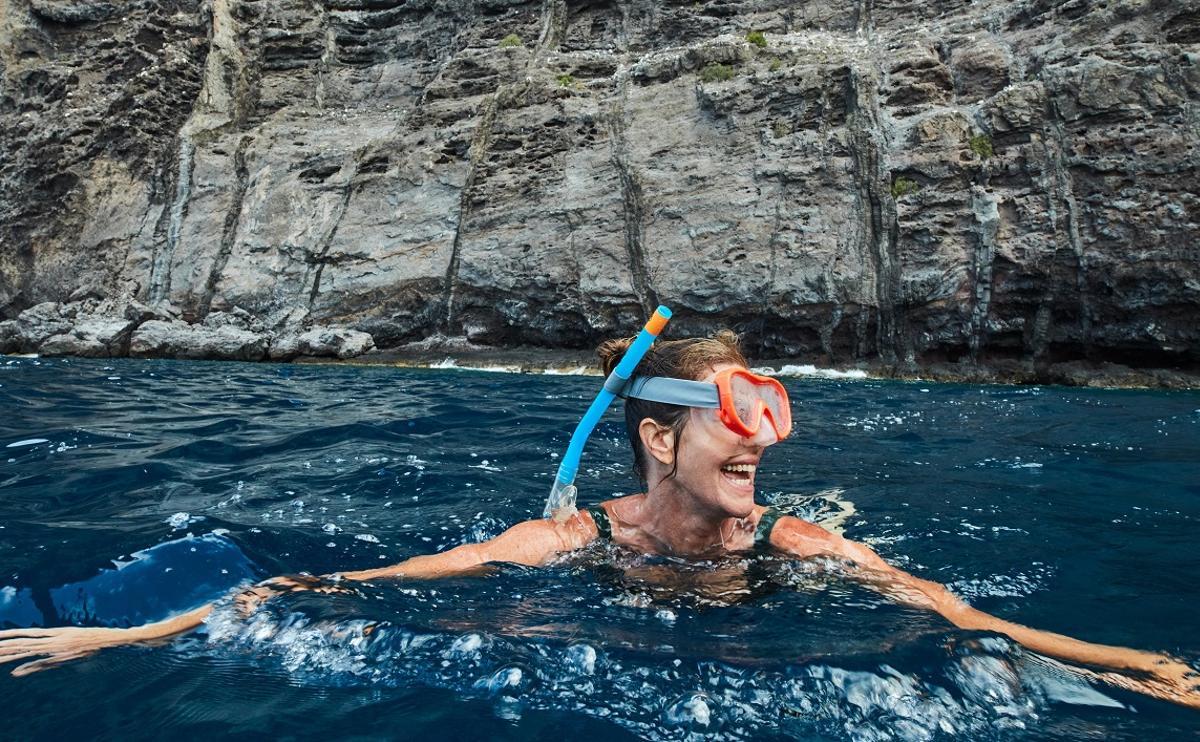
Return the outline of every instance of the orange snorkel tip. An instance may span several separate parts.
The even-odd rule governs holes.
[[[664,307],[660,306],[654,313],[644,326],[644,330],[650,334],[656,336],[660,334],[665,327],[669,320],[671,315],[669,310]]]

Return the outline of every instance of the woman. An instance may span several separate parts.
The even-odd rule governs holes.
[[[776,381],[751,374],[733,333],[724,332],[711,339],[660,341],[638,365],[639,379],[626,390],[625,416],[637,473],[647,485],[645,493],[615,499],[563,518],[522,522],[489,541],[459,546],[442,553],[415,557],[390,567],[341,573],[323,578],[300,576],[272,578],[239,594],[238,601],[247,610],[276,593],[299,590],[337,591],[339,582],[387,579],[430,579],[466,573],[494,561],[540,566],[602,538],[639,553],[708,559],[735,552],[767,549],[799,559],[830,556],[845,567],[845,573],[903,604],[936,612],[959,628],[1002,633],[1038,653],[1087,667],[1080,674],[1180,704],[1200,708],[1197,675],[1186,664],[1162,655],[1125,648],[1093,644],[1009,622],[974,609],[949,592],[943,585],[913,576],[888,564],[869,547],[754,502],[754,479],[764,451],[790,433],[790,414],[785,391]],[[166,638],[198,627],[213,609],[208,604],[172,619],[129,629],[67,627],[0,631],[0,662],[25,661],[12,672],[22,676],[112,646]],[[609,341],[598,349],[606,374],[613,369],[631,341]],[[695,400],[684,405],[661,400]]]

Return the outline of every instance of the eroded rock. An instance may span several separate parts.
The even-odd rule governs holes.
[[[270,353],[271,360],[291,360],[299,356],[332,357],[344,359],[361,355],[374,348],[372,336],[363,332],[342,328],[318,327],[299,333],[291,333],[280,336],[271,344]]]
[[[309,4],[283,0],[266,12],[244,0],[157,5],[40,0],[9,5],[0,32],[0,297],[0,348],[114,348],[75,316],[129,319],[136,353],[197,357],[263,357],[323,354],[342,356],[370,346],[351,329],[388,348],[441,336],[497,346],[583,347],[636,328],[658,301],[675,310],[671,333],[695,335],[727,325],[742,332],[751,353],[826,363],[866,361],[903,368],[1005,359],[1034,367],[1086,358],[1162,366],[1200,364],[1200,161],[1194,114],[1200,104],[1200,66],[1188,7],[1122,3],[887,3],[856,14],[828,5],[763,4],[341,3],[314,14]],[[746,29],[763,30],[765,47],[746,40]]]
[[[16,319],[15,330],[22,352],[35,352],[46,339],[68,332],[73,326],[78,305],[70,304],[65,305],[57,302],[43,302],[24,311]]]
[[[255,361],[266,358],[268,343],[267,336],[230,326],[208,327],[177,321],[152,320],[141,324],[133,334],[130,342],[129,355],[136,357],[159,357],[185,359],[234,360]]]
[[[101,317],[86,317],[77,322],[68,332],[50,337],[42,343],[38,349],[39,354],[50,356],[122,357],[128,354],[130,335],[137,323],[125,318]]]

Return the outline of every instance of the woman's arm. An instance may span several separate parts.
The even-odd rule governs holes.
[[[335,579],[362,581],[381,578],[432,579],[468,573],[489,562],[508,562],[539,567],[560,554],[581,548],[596,538],[598,532],[589,515],[578,515],[563,523],[541,520],[519,523],[493,539],[480,543],[463,545],[438,554],[417,556],[395,565],[378,569],[342,573],[330,576]],[[11,673],[15,676],[22,676],[91,654],[103,648],[160,640],[190,631],[201,625],[214,608],[207,604],[181,615],[158,622],[125,629],[84,627],[32,628],[0,631],[0,664],[22,661]],[[267,579],[239,593],[235,599],[240,609],[247,612],[269,598],[280,593],[307,590],[334,592],[345,589],[327,579],[298,575]]]
[[[770,535],[772,546],[797,557],[830,556],[851,561],[856,568],[852,575],[883,594],[903,604],[936,612],[959,628],[995,632],[1009,637],[1037,653],[1100,670],[1084,672],[1089,676],[1175,703],[1200,708],[1200,676],[1187,665],[1165,655],[1122,647],[1090,643],[1059,634],[1035,629],[999,618],[972,607],[950,592],[944,585],[919,578],[889,564],[866,545],[851,541],[800,519],[785,517],[780,520]]]
[[[13,676],[22,676],[91,654],[103,648],[128,644],[154,641],[189,631],[200,625],[213,609],[210,603],[188,612],[163,621],[125,629],[96,627],[70,627],[0,630],[0,664],[17,661],[28,660],[11,671]]]
[[[441,553],[414,557],[398,564],[378,569],[339,573],[342,579],[361,581],[384,578],[433,579],[467,573],[489,562],[504,562],[540,567],[558,555],[581,548],[596,538],[598,532],[589,515],[577,514],[562,524],[549,520],[536,520],[519,523],[493,539],[478,543],[462,545]]]

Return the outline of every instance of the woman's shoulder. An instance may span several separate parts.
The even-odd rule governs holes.
[[[818,525],[794,516],[787,515],[772,507],[763,507],[756,528],[756,542],[798,555],[826,553],[846,539]]]
[[[599,511],[609,518],[620,521],[627,521],[635,516],[640,509],[646,497],[645,493],[626,495],[617,497],[602,501],[583,510],[591,515]]]
[[[606,540],[612,540],[614,523],[619,525],[628,521],[632,512],[641,507],[645,493],[617,497],[603,501],[582,510],[593,523],[597,532],[597,537]]]

